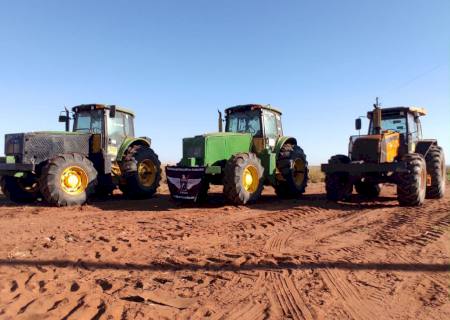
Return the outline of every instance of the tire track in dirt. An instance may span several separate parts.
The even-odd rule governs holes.
[[[268,295],[271,306],[272,313],[274,318],[279,316],[296,320],[310,320],[315,318],[315,313],[309,308],[295,282],[289,274],[295,273],[301,277],[307,277],[306,272],[297,270],[297,271],[288,270],[281,273],[279,272],[265,272],[265,277],[267,281],[266,287],[269,292]],[[297,232],[293,231],[288,231],[282,232],[281,230],[268,240],[265,246],[265,250],[271,253],[278,254],[283,253],[284,249],[288,247],[289,239]],[[275,256],[275,260],[283,262],[289,257],[282,258]]]
[[[267,272],[259,271],[258,278],[253,287],[254,293],[264,297],[269,302],[268,306],[250,299],[248,295],[237,297],[232,294],[224,297],[224,299],[231,297],[232,299],[227,301],[227,304],[234,303],[235,305],[230,309],[214,318],[215,319],[262,319],[267,317],[268,308],[280,310],[283,317],[293,317],[293,319],[313,319],[313,314],[308,308],[302,298],[300,292],[291,278],[286,278],[286,276],[276,272]],[[275,234],[267,239],[264,252],[275,254],[280,254],[287,245],[290,238],[294,233],[292,226],[302,222],[300,218],[318,213],[320,209],[312,207],[303,207],[296,210],[286,210],[273,213],[268,216],[248,218],[238,223],[233,223],[228,227],[233,230],[237,229],[242,230],[251,230],[255,232],[270,228],[270,233]],[[286,261],[281,257],[275,257],[274,261],[267,262],[277,264],[277,260]],[[280,311],[274,313],[280,316]],[[260,262],[266,263],[264,259]],[[269,286],[267,280],[271,283]]]
[[[414,210],[405,208],[394,212],[392,217],[390,217],[384,228],[375,233],[373,237],[367,242],[385,246],[396,246],[415,245],[424,246],[437,240],[444,235],[450,224],[450,215],[448,205],[445,205],[445,209],[437,206],[439,205],[427,203],[423,206]]]
[[[301,293],[291,278],[284,274],[269,272],[266,277],[270,282],[270,286],[276,298],[276,301],[271,301],[277,303],[282,309],[284,317],[296,320],[311,320],[315,318],[314,314],[303,299]]]
[[[261,295],[264,285],[264,280],[263,273],[259,271],[258,277],[251,289],[251,291],[243,295],[236,295],[236,293],[230,290],[224,295],[220,297],[221,302],[227,306],[232,305],[231,307],[227,307],[225,311],[222,311],[216,314],[212,319],[215,320],[231,319],[236,320],[242,319],[249,320],[257,320],[266,318],[267,314],[267,306],[255,300],[254,296]],[[239,275],[233,277],[235,282],[239,282],[241,280]]]
[[[365,319],[370,320],[379,318],[379,314],[373,311],[375,306],[366,299],[362,299],[361,294],[358,289],[348,282],[346,278],[346,273],[340,270],[332,269],[326,269],[320,272],[324,280],[334,297],[340,297],[339,301],[343,304],[343,309],[349,313],[354,319]]]
[[[105,210],[87,206],[76,210],[19,208],[17,216],[13,206],[9,217],[5,220],[0,209],[0,231],[6,235],[0,246],[2,258],[56,261],[63,256],[76,267],[54,266],[0,266],[0,318],[22,319],[35,315],[73,319],[145,319],[149,317],[173,319],[319,319],[380,318],[380,314],[388,318],[450,319],[448,310],[447,277],[440,273],[413,271],[385,271],[382,267],[391,264],[442,264],[449,255],[443,244],[444,235],[450,224],[448,194],[445,201],[428,200],[422,208],[401,208],[388,198],[373,202],[329,204],[321,197],[315,200],[276,201],[246,208],[227,206],[218,206],[149,211],[151,207],[167,207],[166,198],[137,202],[110,202]],[[166,293],[168,300],[186,299],[194,301],[181,309],[151,302],[146,294]],[[129,269],[108,267],[102,270],[90,265],[88,270],[82,262],[92,260],[100,265],[112,262]],[[325,270],[327,261],[343,262],[345,270],[330,268]],[[147,271],[145,266],[155,263],[162,265]],[[375,268],[368,270],[359,268],[367,262]],[[311,269],[304,269],[304,263],[312,265]],[[374,242],[384,236],[381,243]]]

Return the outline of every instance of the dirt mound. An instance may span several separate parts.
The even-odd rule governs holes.
[[[450,319],[450,303],[448,299],[450,242],[448,230],[450,223],[450,188],[445,199],[427,202],[420,208],[398,208],[394,187],[386,187],[377,201],[368,202],[355,196],[352,202],[336,204],[325,201],[323,184],[313,184],[302,199],[287,201],[277,199],[269,187],[260,201],[248,207],[227,206],[219,194],[212,195],[209,203],[200,208],[172,203],[166,188],[154,199],[142,201],[123,200],[118,194],[114,199],[74,208],[49,208],[41,205],[19,207],[0,197],[0,319],[9,319],[310,319]]]

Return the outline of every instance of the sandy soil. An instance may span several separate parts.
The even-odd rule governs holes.
[[[322,183],[310,186],[303,200],[279,201],[268,187],[260,203],[246,207],[226,206],[219,194],[213,195],[208,205],[198,208],[172,203],[166,191],[149,201],[122,200],[120,196],[108,201],[98,201],[86,206],[68,209],[50,208],[42,206],[16,206],[0,197],[0,319],[284,319],[450,319],[449,285],[450,281],[450,187],[444,200],[429,201],[421,208],[402,208],[397,206],[394,187],[385,187],[381,198],[374,202],[365,202],[355,196],[351,203],[332,204],[324,200]]]

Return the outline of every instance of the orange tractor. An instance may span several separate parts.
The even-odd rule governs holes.
[[[435,139],[423,139],[420,117],[426,115],[425,109],[413,107],[380,108],[377,102],[372,111],[368,112],[367,117],[370,121],[368,135],[359,135],[350,137],[349,155],[336,155],[331,157],[327,164],[321,166],[322,170],[326,175],[326,190],[328,199],[335,201],[348,199],[352,192],[354,187],[360,195],[370,198],[378,197],[382,183],[392,183],[397,185],[397,194],[400,205],[407,206],[417,206],[423,204],[425,198],[442,198],[445,192],[446,180],[446,169],[444,152]],[[362,123],[361,118],[357,118],[355,124],[356,129],[360,131]]]

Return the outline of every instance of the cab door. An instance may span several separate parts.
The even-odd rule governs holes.
[[[277,142],[278,138],[282,136],[281,117],[279,114],[269,111],[263,109],[263,115],[262,120],[263,118],[264,140],[264,147],[273,151]]]
[[[408,149],[409,153],[415,152],[416,146],[418,142],[418,141],[422,139],[421,135],[420,124],[417,119],[413,114],[409,113],[408,112],[407,119],[407,127],[408,125],[407,132],[408,132],[407,137]]]
[[[119,149],[123,142],[126,136],[125,123],[125,117],[124,113],[120,112],[116,112],[114,117],[108,116],[107,119],[107,137],[108,155],[112,157],[113,161],[115,159],[118,153]]]

